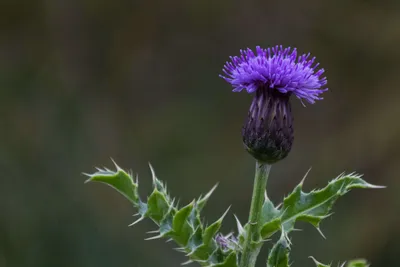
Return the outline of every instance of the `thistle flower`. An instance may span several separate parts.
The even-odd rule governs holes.
[[[302,101],[303,99],[312,104],[322,99],[321,94],[328,89],[323,87],[327,84],[327,78],[322,76],[324,69],[317,70],[319,64],[315,62],[315,57],[310,59],[310,54],[297,55],[297,50],[280,46],[264,49],[256,46],[256,55],[251,49],[241,50],[240,57],[230,57],[230,62],[226,62],[223,69],[224,75],[219,76],[232,85],[234,93],[245,90],[249,93],[255,93],[248,115],[242,130],[242,135],[244,144],[249,153],[259,160],[268,163],[273,163],[286,157],[291,149],[294,137],[293,132],[293,121],[289,99],[292,94]]]

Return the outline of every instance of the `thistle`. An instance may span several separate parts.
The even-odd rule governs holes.
[[[320,94],[329,89],[323,87],[328,83],[326,77],[322,77],[324,69],[317,70],[319,64],[315,62],[315,57],[310,59],[310,54],[297,57],[297,50],[280,46],[264,49],[256,46],[256,55],[251,49],[241,50],[241,57],[231,57],[231,61],[226,63],[223,70],[226,76],[219,76],[231,84],[235,93],[245,90],[249,93],[255,93],[250,109],[242,130],[243,142],[247,151],[260,161],[268,163],[273,163],[286,157],[291,149],[294,137],[293,128],[293,118],[289,99],[292,94],[310,103],[323,99]]]
[[[232,85],[236,93],[243,90],[255,94],[241,133],[246,150],[256,159],[255,177],[249,219],[243,226],[235,216],[237,224],[237,233],[221,234],[220,228],[228,210],[215,222],[205,225],[201,213],[213,192],[215,187],[206,195],[197,199],[185,206],[179,206],[169,194],[164,183],[156,177],[154,170],[150,165],[153,182],[153,191],[145,201],[139,197],[138,179],[115,164],[115,171],[105,168],[88,175],[88,181],[96,181],[110,185],[128,199],[136,210],[139,219],[130,225],[135,224],[146,218],[152,219],[157,228],[148,239],[166,238],[175,242],[178,246],[177,250],[185,253],[189,259],[185,264],[195,262],[206,267],[255,267],[260,248],[267,242],[271,247],[266,263],[266,267],[291,267],[289,256],[292,242],[289,236],[294,229],[297,221],[304,221],[310,223],[322,234],[320,222],[331,215],[332,207],[338,198],[355,188],[383,188],[367,183],[356,173],[342,174],[332,180],[323,188],[306,192],[302,190],[305,176],[289,195],[283,199],[281,205],[275,206],[267,195],[266,186],[272,164],[285,158],[290,152],[293,142],[294,135],[290,101],[290,96],[293,95],[312,104],[322,99],[321,95],[326,89],[327,80],[322,75],[325,71],[318,68],[314,58],[309,59],[310,55],[297,56],[297,50],[277,46],[271,49],[256,48],[256,54],[250,49],[241,52],[240,57],[231,57],[231,61],[226,63],[223,69],[224,75],[219,75]],[[368,267],[366,260],[354,260],[340,266],[343,267]],[[311,257],[316,267],[331,267],[318,261]],[[280,235],[274,238],[278,232]]]

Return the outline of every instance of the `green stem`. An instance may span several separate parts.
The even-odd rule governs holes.
[[[240,267],[254,267],[256,263],[256,260],[260,250],[261,246],[260,239],[260,222],[262,206],[264,202],[264,195],[266,188],[268,178],[271,167],[271,165],[257,161],[256,164],[255,176],[252,199],[249,218],[249,224],[246,230],[246,237],[242,255],[240,263]]]

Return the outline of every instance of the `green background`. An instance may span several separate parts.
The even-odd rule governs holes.
[[[337,202],[333,216],[322,223],[326,241],[309,224],[298,224],[304,231],[292,233],[292,266],[312,266],[311,255],[323,262],[336,262],[357,257],[367,257],[375,267],[400,266],[395,257],[399,252],[400,222],[400,118],[400,0],[276,1],[247,1],[231,0],[139,1],[61,0],[33,1],[1,0],[0,8],[0,267],[67,267],[130,266],[134,267],[177,266],[186,260],[183,255],[171,249],[173,244],[162,241],[144,241],[145,232],[154,228],[149,220],[129,229],[134,211],[128,202],[108,187],[98,184],[83,184],[85,177],[80,173],[94,171],[95,166],[112,167],[110,156],[122,167],[139,173],[142,197],[151,191],[151,182],[148,161],[152,163],[159,178],[167,182],[172,195],[179,197],[182,204],[187,203],[219,182],[219,187],[204,212],[207,222],[215,220],[232,204],[231,213],[226,218],[223,228],[226,233],[235,229],[233,213],[246,222],[252,190],[254,161],[242,148],[240,130],[252,97],[245,93],[232,93],[229,85],[218,77],[225,61],[243,48],[281,44],[298,48],[299,52],[311,52],[326,70],[330,91],[324,94],[325,100],[304,108],[296,98],[292,99],[295,122],[295,142],[289,157],[273,167],[268,186],[271,199],[277,204],[299,182],[307,170],[313,166],[304,188],[321,187],[343,171],[364,173],[366,181],[389,186],[383,190],[355,190]],[[265,266],[266,246],[257,266]]]

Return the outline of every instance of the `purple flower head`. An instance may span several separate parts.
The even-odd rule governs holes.
[[[229,242],[227,238],[225,237],[220,233],[216,236],[216,241],[219,246],[223,249],[227,249],[228,247],[228,242]]]
[[[232,233],[229,234],[225,236],[220,233],[219,232],[216,236],[215,240],[218,245],[222,250],[233,249],[237,247],[238,243],[238,241],[236,237],[232,235]]]
[[[248,93],[252,93],[261,87],[275,89],[281,93],[290,95],[292,92],[298,99],[304,99],[310,103],[315,103],[315,100],[319,100],[324,99],[319,95],[329,89],[323,87],[328,83],[326,77],[322,76],[324,69],[317,70],[319,63],[315,63],[315,57],[310,59],[310,54],[298,56],[296,48],[284,48],[281,46],[276,46],[272,48],[263,49],[258,46],[256,48],[256,54],[250,49],[240,51],[240,56],[230,57],[231,61],[225,64],[223,70],[226,76],[220,75],[223,79],[231,84],[234,92],[239,92],[245,89]]]

